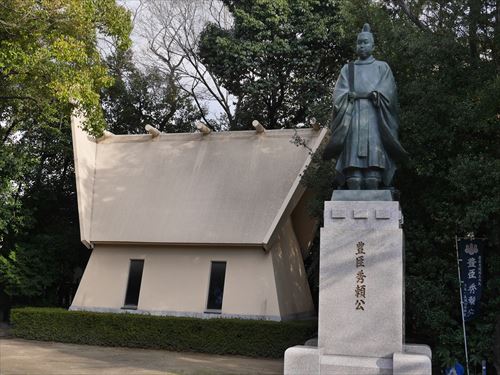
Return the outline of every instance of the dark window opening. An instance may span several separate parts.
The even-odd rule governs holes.
[[[124,308],[137,308],[143,272],[144,260],[130,260],[130,266],[128,282],[125,300],[125,304]]]
[[[209,289],[207,305],[207,310],[221,310],[222,308],[223,297],[225,276],[226,266],[226,262],[211,262],[211,271]]]

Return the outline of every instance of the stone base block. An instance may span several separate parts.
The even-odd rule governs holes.
[[[393,374],[392,358],[361,357],[356,356],[323,355],[320,358],[320,375],[388,375]]]
[[[284,360],[284,375],[300,375],[319,374],[319,351],[317,347],[305,346],[296,346],[289,348],[285,351]]]
[[[424,355],[428,357],[432,360],[432,352],[431,348],[427,345],[417,344],[405,344],[404,347],[404,352],[410,354],[419,354]]]
[[[394,353],[393,358],[393,371],[394,375],[432,375],[432,368],[431,359],[426,355],[422,354],[400,353]]]
[[[399,375],[432,375],[431,356],[431,351],[429,347],[425,345],[413,345],[409,344],[405,346],[405,352],[398,353],[394,353],[392,358],[383,358],[352,356],[330,355],[321,354],[321,350],[316,347],[306,346],[296,346],[286,350],[284,360],[284,374],[287,375]]]
[[[331,201],[393,201],[393,194],[391,190],[333,190]]]

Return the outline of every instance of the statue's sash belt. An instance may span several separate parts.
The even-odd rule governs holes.
[[[367,93],[359,93],[355,92],[356,98],[354,98],[354,100],[363,99],[372,99],[372,94],[371,92]]]
[[[369,123],[366,117],[361,115],[361,103],[358,102],[354,104],[358,106],[358,115],[353,119],[358,122],[358,142],[357,153],[358,157],[364,158],[368,157],[368,149],[369,127]]]

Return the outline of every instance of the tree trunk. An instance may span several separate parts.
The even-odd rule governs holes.
[[[477,62],[479,58],[479,54],[478,37],[477,35],[478,31],[478,21],[480,16],[481,8],[481,0],[469,0],[469,46],[470,56],[473,63]]]

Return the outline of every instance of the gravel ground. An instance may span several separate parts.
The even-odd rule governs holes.
[[[0,331],[0,375],[92,375],[96,374],[109,375],[143,375],[190,374],[209,375],[238,374],[245,375],[253,374],[266,375],[283,374],[283,360],[259,359],[236,356],[226,356],[156,350],[104,347],[16,339],[9,336],[4,326]]]

